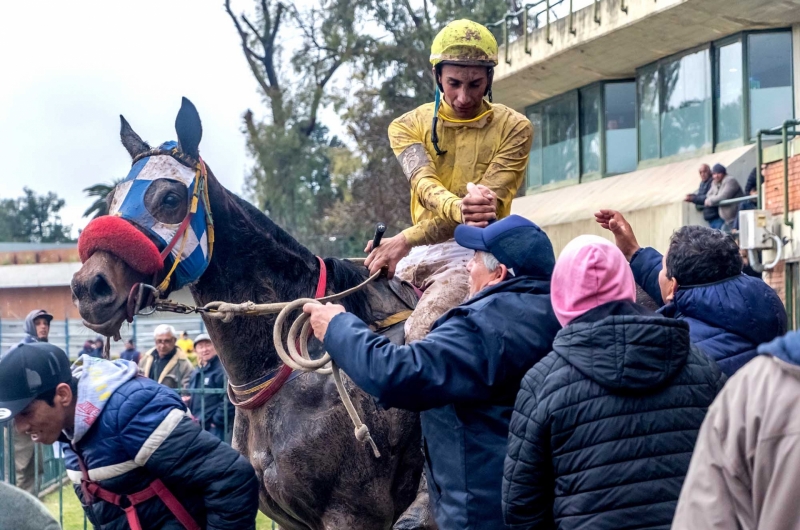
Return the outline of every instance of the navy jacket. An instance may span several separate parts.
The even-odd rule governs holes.
[[[222,406],[227,407],[228,432],[231,432],[235,411],[226,393],[205,394],[205,402],[203,406],[203,395],[198,393],[192,393],[189,408],[193,417],[200,421],[206,430],[210,430],[213,423],[221,432],[225,424],[225,410]],[[192,374],[189,385],[189,389],[225,389],[227,381],[226,376],[218,356],[214,356],[206,366],[196,368]]]
[[[548,352],[559,326],[551,307],[549,281],[522,276],[488,288],[438,319],[425,339],[403,346],[393,344],[387,339],[373,332],[353,314],[339,314],[330,322],[324,341],[325,347],[335,361],[359,387],[377,398],[383,406],[420,411],[426,458],[426,476],[439,530],[490,530],[503,528],[500,497],[503,461],[511,412],[520,381],[525,372]]]
[[[160,478],[203,529],[254,529],[258,502],[258,482],[252,466],[232,448],[201,428],[187,416],[185,407],[175,391],[144,377],[135,377],[118,388],[109,398],[99,417],[80,441],[77,448],[89,469],[91,479],[99,481],[101,486],[115,493],[126,494],[137,492],[148,486],[156,478]],[[129,528],[124,511],[117,506],[98,499],[90,507],[79,484],[75,483],[75,489],[93,525],[102,530],[120,530]],[[157,496],[136,507],[143,528],[179,530],[183,528]],[[64,450],[66,471],[73,482],[79,482],[81,475],[75,452],[67,445]]]
[[[587,312],[558,333],[551,353],[524,376],[511,421],[503,483],[503,508],[506,523],[512,528],[546,530],[588,529],[609,530],[656,528],[669,529],[699,430],[707,410],[726,379],[716,364],[691,345],[687,323],[665,318],[631,302],[613,302]]]
[[[729,376],[755,356],[758,345],[767,342],[786,333],[787,318],[783,303],[773,289],[760,279],[742,274],[716,283],[679,289],[672,303],[663,307],[660,311],[664,316],[688,321],[692,342],[719,364],[721,370]],[[636,281],[658,304],[664,305],[658,283],[658,276],[662,268],[662,254],[649,247],[638,250],[632,258],[630,265]]]

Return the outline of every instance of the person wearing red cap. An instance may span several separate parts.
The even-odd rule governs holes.
[[[523,379],[511,419],[502,490],[504,521],[511,528],[596,528],[600,529],[669,528],[700,426],[707,410],[726,379],[714,362],[690,343],[688,324],[661,316],[635,303],[636,292],[633,275],[622,252],[608,241],[597,236],[579,236],[565,247],[555,265],[552,280],[552,305],[562,328],[554,340],[553,351],[529,370]]]

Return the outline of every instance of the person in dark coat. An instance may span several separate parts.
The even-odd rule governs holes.
[[[614,234],[617,246],[628,259],[636,282],[662,307],[659,311],[662,315],[688,321],[692,342],[718,363],[722,371],[729,376],[755,356],[759,344],[770,341],[787,332],[787,318],[783,303],[773,289],[760,279],[742,274],[743,263],[736,242],[725,234],[705,227],[685,226],[676,231],[671,238],[667,254],[663,256],[653,248],[640,248],[629,222],[617,211],[603,210],[595,215],[599,223]]]
[[[137,365],[125,360],[112,361],[84,356],[71,368],[63,351],[50,344],[23,345],[0,359],[0,424],[14,418],[17,431],[42,444],[63,443],[65,467],[88,518],[96,529],[119,530],[132,528],[174,530],[193,527],[179,522],[187,513],[197,527],[205,529],[254,529],[258,505],[258,480],[252,467],[242,455],[204,430],[187,416],[185,407],[175,391],[137,374]],[[131,495],[146,499],[135,505],[136,526],[132,522],[133,513],[125,511]]]
[[[370,330],[367,324],[335,305],[307,304],[303,309],[311,315],[311,326],[333,359],[358,386],[377,398],[380,405],[420,411],[426,464],[425,470],[436,522],[440,530],[503,530],[500,495],[508,422],[522,375],[548,351],[559,326],[550,304],[550,275],[555,261],[551,244],[545,233],[527,219],[512,215],[485,228],[458,226],[454,234],[458,244],[477,251],[468,266],[470,300],[440,316],[425,339],[398,346]]]
[[[227,433],[231,432],[234,416],[234,409],[226,393],[191,393],[188,405],[191,414],[203,427],[221,440],[225,441]],[[197,390],[210,389],[225,390],[227,383],[227,378],[214,346],[209,335],[204,333],[197,336],[194,340],[194,347],[199,359],[200,365],[192,374],[189,385],[189,389]],[[227,423],[226,420],[226,411],[227,407]]]
[[[127,340],[125,344],[125,350],[121,351],[120,358],[122,359],[131,361],[138,365],[140,361],[140,352],[136,349],[135,344],[133,340]]]
[[[620,250],[599,236],[580,236],[565,246],[555,266],[552,282],[553,309],[564,328],[557,335],[550,353],[524,376],[511,420],[502,491],[505,524],[514,529],[669,529],[703,418],[726,379],[714,362],[690,343],[688,323],[661,316],[635,303],[636,292],[633,276]]]
[[[40,342],[48,342],[50,326],[53,316],[43,309],[33,309],[26,317],[24,324],[24,336],[18,345],[35,343]]]
[[[103,337],[98,335],[93,342],[93,347],[89,355],[95,358],[103,358],[104,342]]]
[[[702,164],[699,169],[699,173],[701,181],[698,189],[695,193],[687,195],[685,200],[694,204],[697,210],[702,211],[704,219],[712,228],[719,229],[723,226],[724,222],[720,217],[717,206],[705,206],[706,197],[713,182],[712,173],[711,169],[708,164]]]

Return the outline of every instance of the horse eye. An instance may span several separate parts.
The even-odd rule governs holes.
[[[168,193],[164,198],[162,202],[164,206],[171,208],[179,207],[180,203],[180,199],[177,195],[173,193]]]

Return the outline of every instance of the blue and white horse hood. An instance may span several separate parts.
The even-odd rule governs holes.
[[[156,219],[148,209],[145,203],[145,198],[151,185],[160,179],[166,179],[179,182],[185,186],[188,200],[187,204],[191,207],[193,194],[200,174],[196,168],[189,167],[168,153],[178,148],[177,142],[171,141],[163,144],[151,155],[140,158],[133,165],[126,178],[116,188],[108,213],[129,221],[152,236],[159,244],[159,250],[163,251],[178,233],[181,223],[165,223]],[[199,279],[207,267],[209,259],[209,246],[207,230],[207,206],[204,200],[198,200],[197,210],[186,229],[185,244],[181,235],[163,264],[169,270],[180,252],[181,258],[175,272],[175,288],[178,289]]]

